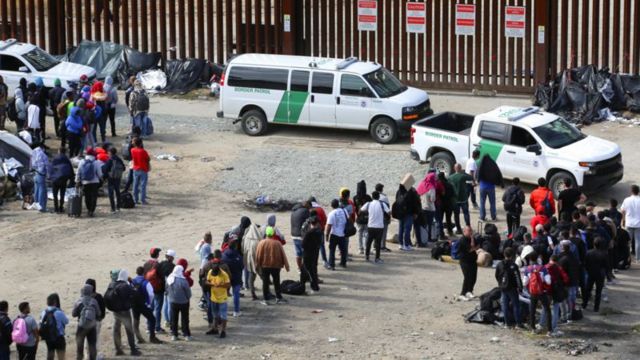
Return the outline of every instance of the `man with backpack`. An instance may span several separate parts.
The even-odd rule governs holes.
[[[529,322],[530,328],[533,333],[537,333],[535,325],[536,325],[535,316],[538,303],[541,303],[547,314],[551,313],[550,306],[549,291],[551,284],[551,277],[546,269],[543,265],[533,264],[525,267],[523,275],[523,285],[526,286],[530,296],[529,315]],[[551,316],[545,318],[546,320],[547,330],[549,335],[553,332]],[[530,258],[536,258],[537,256],[534,251],[527,256]]]
[[[558,263],[563,269],[567,275],[569,281],[567,285],[567,298],[565,302],[565,307],[563,320],[568,321],[572,320],[573,313],[576,309],[577,290],[580,283],[581,273],[581,266],[577,256],[577,248],[574,254],[570,247],[574,246],[571,240],[562,240],[559,247],[561,250],[559,257]]]
[[[141,266],[136,269],[136,277],[132,279],[131,283],[136,292],[132,303],[133,325],[134,332],[138,340],[138,343],[145,343],[139,328],[141,315],[145,317],[147,321],[147,326],[149,334],[149,342],[155,344],[161,344],[162,342],[155,336],[155,319],[152,308],[154,297],[154,289],[150,282],[144,278],[144,268]]]
[[[552,302],[552,312],[548,312],[544,307],[541,315],[540,324],[545,322],[546,317],[551,316],[552,322],[552,329],[551,336],[560,336],[564,334],[560,331],[556,329],[560,318],[560,308],[562,304],[566,299],[568,294],[567,287],[569,280],[568,276],[562,267],[557,262],[559,258],[555,255],[551,255],[549,263],[545,267],[551,278],[550,299]]]
[[[143,129],[142,136],[148,135],[144,130],[144,121],[149,111],[150,103],[148,95],[143,88],[142,83],[138,80],[133,81],[133,91],[130,96],[129,103],[129,110],[132,117],[132,128],[137,126]]]
[[[13,323],[13,328],[11,336],[13,341],[16,345],[19,360],[35,360],[40,337],[38,323],[30,314],[30,306],[28,302],[21,302],[18,307],[20,313]]]
[[[46,206],[47,204],[47,189],[46,180],[50,169],[48,157],[44,150],[44,142],[35,143],[35,147],[32,153],[31,160],[31,167],[35,172],[34,185],[35,183],[35,200],[40,206],[40,212],[45,213],[47,210]]]
[[[358,229],[358,238],[359,254],[363,256],[368,236],[367,228],[368,218],[368,212],[359,210],[367,203],[371,201],[371,197],[367,193],[366,182],[363,180],[357,183],[356,194],[353,198],[355,209],[357,216],[355,221]]]
[[[504,259],[496,266],[495,277],[501,292],[501,306],[505,319],[505,326],[510,327],[514,326],[514,320],[516,326],[522,330],[524,327],[522,321],[520,301],[519,300],[519,293],[522,291],[523,287],[518,266],[515,264],[514,259],[515,252],[513,248],[508,247],[503,251]]]
[[[303,270],[302,269],[302,258],[303,254],[302,241],[302,235],[301,230],[304,223],[309,217],[309,210],[311,206],[309,202],[307,201],[300,204],[297,204],[293,207],[291,215],[291,234],[295,249],[296,261],[297,266],[299,271]]]
[[[77,186],[81,185],[83,194],[85,198],[85,203],[89,217],[93,217],[97,206],[98,190],[100,186],[100,180],[103,176],[101,163],[96,160],[96,151],[92,148],[87,148],[85,158],[79,162],[77,174],[75,179]]]
[[[13,342],[12,338],[12,334],[13,326],[10,318],[8,314],[8,309],[9,307],[8,302],[3,300],[4,301],[0,301],[0,360],[10,360],[10,346]]]
[[[129,278],[127,270],[123,269],[118,272],[117,280],[111,283],[104,295],[105,305],[113,314],[114,318],[113,335],[114,343],[116,351],[116,355],[125,355],[122,349],[121,334],[121,327],[124,326],[128,342],[131,352],[131,356],[140,356],[141,352],[135,347],[135,337],[133,329],[131,313],[132,303],[135,296],[135,291],[129,283]]]
[[[161,322],[162,310],[164,302],[164,277],[160,274],[159,263],[158,259],[161,252],[160,248],[154,247],[150,249],[150,259],[145,262],[143,266],[144,274],[145,279],[152,285],[154,291],[153,308],[155,321],[155,332],[157,333],[166,331],[161,327]]]
[[[385,225],[385,220],[390,217],[390,209],[386,204],[380,201],[380,195],[376,190],[372,194],[372,200],[361,207],[360,212],[368,212],[368,224],[367,222],[368,235],[366,243],[366,253],[365,251],[366,261],[369,261],[372,242],[375,247],[375,263],[384,263],[380,257],[381,243]]]
[[[95,360],[97,357],[97,339],[98,335],[97,331],[99,319],[104,315],[101,311],[99,304],[92,295],[94,291],[93,286],[89,284],[85,284],[81,290],[81,298],[75,302],[72,313],[73,318],[78,318],[78,324],[76,332],[76,346],[77,358],[82,359],[84,351],[85,338],[88,343],[89,351],[89,360]]]
[[[502,199],[504,206],[504,210],[506,211],[508,236],[511,237],[514,230],[520,226],[521,215],[523,210],[522,206],[525,201],[525,196],[524,192],[520,187],[520,179],[516,177],[512,180],[512,184],[504,193]]]
[[[544,210],[543,214],[549,218],[556,213],[556,208],[554,196],[553,192],[547,187],[547,183],[546,179],[542,177],[538,179],[538,187],[531,192],[530,196],[529,203],[532,209],[537,212],[541,206]]]
[[[126,167],[122,159],[117,154],[117,149],[112,146],[109,150],[110,158],[105,164],[102,169],[108,184],[108,194],[112,213],[119,211],[121,206],[120,201],[120,186],[123,174],[126,169]]]
[[[60,310],[59,298],[58,294],[50,294],[47,299],[47,307],[42,313],[39,333],[42,339],[46,342],[47,348],[47,360],[53,360],[55,355],[57,354],[58,360],[64,360],[66,351],[65,328],[69,321],[67,317],[61,309]]]

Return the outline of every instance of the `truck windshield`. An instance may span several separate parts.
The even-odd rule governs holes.
[[[60,63],[60,62],[50,55],[41,49],[37,47],[36,48],[22,55],[37,71],[46,71],[54,67]]]
[[[538,135],[545,144],[550,147],[556,149],[569,145],[585,138],[586,136],[562,118],[559,118],[549,123],[532,129]]]
[[[371,85],[378,95],[382,98],[386,98],[394,96],[403,92],[408,88],[399,81],[393,74],[383,67],[381,67],[375,71],[368,74],[364,75],[365,80]]]

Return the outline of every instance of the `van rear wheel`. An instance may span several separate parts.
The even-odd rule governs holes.
[[[434,168],[438,173],[443,172],[447,177],[453,173],[453,169],[455,160],[453,158],[449,153],[443,152],[439,152],[432,156],[430,163],[432,168]]]
[[[375,120],[371,126],[370,131],[371,137],[377,142],[383,144],[389,144],[395,142],[398,136],[398,132],[395,123],[391,119],[387,118],[382,118]]]
[[[262,135],[266,133],[267,127],[267,121],[264,115],[261,111],[255,110],[249,110],[242,115],[241,121],[241,125],[243,130],[247,135],[252,136],[258,136]]]

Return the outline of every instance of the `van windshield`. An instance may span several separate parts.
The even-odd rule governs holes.
[[[37,71],[46,71],[54,67],[60,63],[59,61],[52,56],[41,49],[37,47],[32,50],[22,55]]]
[[[554,149],[557,149],[572,144],[585,138],[586,136],[577,129],[562,118],[557,119],[544,125],[533,128],[534,131],[546,145]]]
[[[407,90],[407,87],[389,71],[381,66],[378,70],[364,75],[364,79],[369,83],[381,98],[386,98],[394,96]]]

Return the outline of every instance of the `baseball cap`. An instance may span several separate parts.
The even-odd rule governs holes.
[[[166,256],[175,257],[176,257],[176,253],[173,249],[169,249],[166,253]]]
[[[161,252],[161,248],[152,247],[150,250],[150,255],[153,256],[159,254]]]

